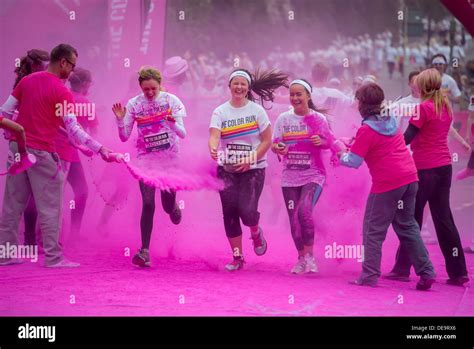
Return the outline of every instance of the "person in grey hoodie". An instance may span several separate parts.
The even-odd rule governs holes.
[[[418,189],[418,180],[417,171],[413,160],[405,144],[403,136],[398,129],[395,118],[389,116],[381,117],[382,110],[381,105],[384,99],[384,93],[380,86],[374,83],[367,83],[358,89],[355,96],[358,103],[358,108],[363,120],[350,151],[339,151],[340,164],[349,167],[358,168],[365,159],[372,178],[372,187],[366,205],[363,226],[363,236],[364,256],[362,272],[358,279],[351,283],[358,285],[376,286],[380,273],[382,245],[391,224],[399,239],[409,246],[409,255],[417,275],[421,277],[416,286],[417,290],[428,290],[435,281],[435,273],[427,251],[421,239],[419,227],[414,216],[416,194]]]

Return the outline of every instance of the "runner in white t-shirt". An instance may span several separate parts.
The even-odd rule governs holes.
[[[290,85],[290,101],[293,109],[279,115],[274,127],[272,151],[283,157],[281,183],[284,199],[290,222],[291,234],[298,253],[298,260],[291,272],[297,274],[319,271],[313,254],[314,236],[314,224],[312,215],[313,209],[322,191],[326,175],[322,154],[322,150],[332,147],[335,140],[325,116],[317,111],[311,97],[312,87],[306,80],[299,79],[293,81]]]
[[[431,63],[433,68],[437,69],[441,76],[441,88],[448,96],[451,101],[457,103],[461,103],[461,92],[455,80],[449,75],[445,73],[447,65],[447,61],[446,57],[442,54],[437,54],[432,57]]]
[[[347,109],[353,105],[353,99],[337,89],[326,87],[329,75],[329,68],[325,65],[321,63],[318,63],[313,66],[312,73],[313,86],[312,90],[311,97],[315,105],[326,111],[329,123],[334,128],[333,117],[337,115],[344,115],[347,111]]]
[[[136,122],[138,135],[136,146],[138,154],[137,159],[138,163],[145,168],[150,169],[156,166],[165,166],[176,161],[179,151],[179,139],[186,136],[183,119],[186,115],[185,107],[175,95],[161,91],[162,74],[156,69],[150,67],[140,69],[138,80],[143,93],[129,100],[125,109],[120,103],[114,104],[112,109],[117,119],[117,123],[120,139],[124,142],[128,140]],[[139,185],[143,203],[140,223],[142,246],[132,259],[132,263],[141,267],[147,267],[151,266],[149,250],[155,207],[155,194],[156,188],[147,184],[141,179]],[[161,190],[161,196],[162,206],[174,224],[179,224],[182,216],[181,211],[176,201],[176,191],[172,190],[166,191]]]
[[[386,47],[386,50],[385,54],[389,76],[390,79],[392,79],[395,66],[396,62],[397,50],[393,45],[393,43],[390,43],[390,45]]]
[[[416,87],[415,80],[416,76],[421,72],[418,71],[413,71],[409,73],[409,79],[410,94],[407,96],[399,99],[392,103],[388,106],[388,110],[392,116],[396,119],[398,127],[403,133],[408,125],[408,123],[410,118],[417,113],[417,109],[420,103],[419,93]]]
[[[223,180],[225,187],[220,192],[224,221],[225,231],[233,253],[233,261],[226,265],[228,272],[242,269],[244,261],[242,246],[242,230],[240,221],[250,228],[255,253],[260,256],[266,252],[267,244],[259,223],[258,201],[264,185],[265,175],[265,169],[267,165],[266,154],[271,145],[271,137],[272,133],[269,119],[264,108],[255,102],[254,92],[262,104],[266,101],[273,101],[273,92],[281,86],[287,86],[288,77],[278,71],[262,72],[256,76],[245,69],[237,69],[229,76],[229,87],[231,95],[231,99],[215,109],[212,115],[210,125],[209,151],[211,156],[218,164],[218,177]]]

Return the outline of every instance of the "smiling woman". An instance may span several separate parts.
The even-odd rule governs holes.
[[[276,70],[268,71],[257,71],[254,75],[244,69],[236,69],[229,77],[229,87],[231,95],[231,99],[214,110],[211,120],[210,127],[209,149],[211,157],[218,162],[218,177],[224,181],[225,187],[220,192],[226,234],[233,253],[233,261],[225,266],[227,270],[232,271],[242,269],[244,261],[242,250],[242,232],[240,221],[250,228],[255,253],[260,256],[266,253],[267,245],[259,222],[258,201],[264,185],[266,163],[266,155],[271,143],[271,129],[269,119],[264,107],[254,102],[257,98],[263,106],[264,101],[273,101],[275,90],[282,86],[288,86],[288,76]]]
[[[177,160],[179,152],[179,138],[185,138],[186,134],[183,119],[186,115],[185,107],[177,96],[161,90],[162,77],[160,72],[152,67],[142,67],[139,72],[138,82],[142,90],[141,94],[129,100],[125,109],[120,103],[114,104],[112,110],[116,116],[120,139],[124,142],[129,139],[135,122],[137,123],[138,138],[137,143],[138,156],[137,162],[151,170],[158,162],[166,167]],[[155,187],[147,183],[142,179],[138,179],[143,202],[140,226],[142,246],[132,260],[133,264],[143,267],[150,267],[150,256],[149,251],[155,207]],[[176,190],[165,191],[161,190],[161,196],[163,208],[174,224],[179,224],[181,220],[181,211],[176,201]]]
[[[297,274],[318,272],[318,268],[313,254],[314,236],[315,229],[312,215],[313,209],[321,194],[326,177],[326,173],[322,158],[322,150],[330,148],[334,142],[334,137],[325,116],[315,106],[311,98],[312,88],[311,84],[302,78],[290,82],[290,100],[293,110],[280,114],[276,122],[273,137],[272,151],[279,155],[283,156],[283,164],[281,185],[286,208],[288,212],[292,237],[298,253],[298,261],[290,272]]]

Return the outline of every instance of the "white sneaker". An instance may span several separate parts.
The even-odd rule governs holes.
[[[73,262],[63,258],[61,261],[55,264],[51,265],[46,265],[46,267],[51,268],[72,268],[79,267],[80,265],[80,263]]]
[[[316,273],[318,272],[318,268],[315,260],[313,255],[308,253],[307,253],[304,258],[305,262],[305,272],[308,273]]]
[[[22,264],[23,262],[23,260],[22,259],[14,258],[4,258],[0,259],[0,266],[14,265],[18,264]]]
[[[291,270],[291,273],[296,274],[301,274],[305,272],[306,266],[306,262],[304,257],[302,256],[301,255],[298,259],[298,261],[295,265]]]

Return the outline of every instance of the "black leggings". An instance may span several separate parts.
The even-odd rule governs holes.
[[[258,209],[258,202],[264,185],[265,175],[265,169],[255,169],[240,173],[230,173],[225,171],[222,166],[218,166],[218,178],[223,180],[225,186],[223,190],[219,191],[220,195],[223,213],[226,236],[232,238],[242,235],[242,229],[240,223],[241,218],[244,225],[249,227],[258,225],[260,216]]]
[[[435,168],[418,171],[419,181],[419,187],[416,198],[415,214],[415,218],[420,228],[422,227],[423,219],[423,212],[427,202],[429,205],[439,244],[446,262],[446,269],[450,278],[454,278],[467,275],[467,270],[465,258],[458,230],[455,224],[449,202],[452,173],[452,166],[448,165]],[[408,252],[405,244],[401,243],[397,252],[396,262],[393,271],[403,275],[409,275],[411,265]]]
[[[139,185],[142,197],[142,211],[140,224],[141,230],[142,248],[149,249],[151,236],[153,227],[153,221],[155,209],[155,187],[144,184],[143,181],[139,181]],[[174,210],[176,206],[176,191],[161,191],[161,200],[163,208],[166,213],[171,214]]]
[[[322,187],[315,183],[309,183],[298,187],[282,187],[283,196],[289,217],[292,237],[295,245],[298,251],[303,251],[304,246],[312,246],[314,242],[314,224],[312,215],[312,211],[322,191]]]

